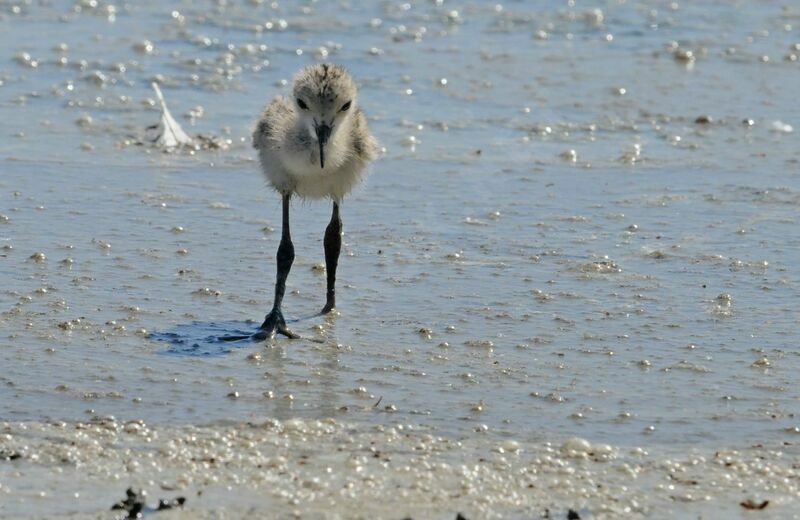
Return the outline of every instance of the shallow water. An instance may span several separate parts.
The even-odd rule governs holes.
[[[279,5],[257,2],[172,3],[0,2],[0,117],[4,121],[0,183],[0,328],[0,420],[81,420],[102,414],[167,426],[272,418],[335,418],[360,425],[415,423],[454,437],[482,435],[533,442],[575,435],[623,446],[670,447],[795,443],[800,422],[797,335],[800,167],[798,88],[800,8],[775,2],[603,2],[574,6],[564,2],[481,4],[445,2]],[[215,337],[254,329],[270,306],[280,222],[279,199],[263,186],[248,137],[258,111],[302,65],[324,58],[347,65],[361,82],[360,102],[386,151],[365,186],[344,203],[345,242],[339,272],[339,316],[313,317],[324,301],[322,237],[330,209],[324,202],[293,203],[292,226],[297,255],[283,308],[296,331],[315,340],[221,343]],[[188,132],[214,136],[224,149],[172,155],[138,144],[158,118],[149,82],[160,81],[169,105]]]

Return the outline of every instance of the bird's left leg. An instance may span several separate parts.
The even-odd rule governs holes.
[[[327,281],[327,293],[326,304],[320,313],[325,314],[331,312],[335,307],[335,292],[336,272],[341,249],[342,227],[342,221],[340,215],[338,202],[334,201],[331,219],[326,229],[324,241]]]

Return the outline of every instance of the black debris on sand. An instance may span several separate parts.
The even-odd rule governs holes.
[[[126,498],[114,504],[110,510],[121,510],[127,513],[126,519],[135,519],[142,518],[143,514],[153,512],[167,510],[182,507],[186,501],[185,497],[179,497],[172,499],[160,499],[157,508],[149,508],[146,503],[146,493],[142,490],[137,491],[130,487],[126,491]]]

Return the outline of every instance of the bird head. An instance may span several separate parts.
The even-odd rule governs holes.
[[[348,72],[339,65],[327,64],[313,64],[300,71],[294,80],[293,95],[296,109],[311,137],[319,145],[320,167],[324,169],[325,159],[325,148],[338,132],[349,123],[349,119],[355,108],[357,90],[354,81]]]

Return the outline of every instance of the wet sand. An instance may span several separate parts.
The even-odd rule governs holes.
[[[748,516],[791,518],[798,503],[796,458],[800,411],[797,386],[798,212],[800,201],[797,86],[800,10],[773,2],[601,3],[591,6],[548,1],[537,7],[419,2],[356,7],[230,2],[223,6],[51,2],[50,6],[0,1],[0,118],[4,119],[0,169],[0,455],[0,480],[0,517],[104,516],[130,485],[147,489],[151,500],[186,495],[186,509],[157,515],[216,518],[258,514],[428,518],[541,517],[565,518],[571,508],[583,517],[710,518]],[[336,316],[314,317],[324,301],[323,237],[328,205],[297,201],[292,210],[296,257],[283,309],[295,330],[315,340],[221,343],[218,336],[254,330],[271,303],[280,214],[278,197],[266,190],[249,143],[250,128],[263,105],[303,64],[323,59],[344,63],[361,82],[361,103],[385,149],[367,184],[346,201]],[[169,154],[150,143],[146,127],[159,121],[150,81],[158,81],[174,115],[199,145]],[[592,455],[564,454],[561,445],[573,438],[587,439]],[[753,514],[739,503],[770,504]]]
[[[767,517],[793,518],[800,481],[796,464],[797,448],[780,446],[717,451],[694,450],[668,455],[638,447],[629,450],[572,437],[560,443],[527,444],[509,440],[494,442],[479,435],[459,440],[441,436],[427,429],[403,424],[374,427],[344,424],[333,420],[288,420],[236,425],[151,427],[142,421],[123,422],[99,417],[85,423],[29,423],[0,425],[7,446],[18,456],[14,476],[30,485],[15,485],[5,512],[12,517],[34,504],[70,518],[92,517],[107,509],[109,500],[124,484],[140,487],[157,496],[179,492],[186,500],[184,510],[159,513],[164,518],[238,518],[247,516],[353,518],[455,518],[458,513],[467,518],[565,518],[571,510],[582,518],[675,517],[736,518],[748,507],[763,507]]]

